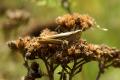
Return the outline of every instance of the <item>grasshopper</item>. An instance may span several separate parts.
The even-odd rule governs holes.
[[[72,38],[75,39],[74,36],[78,37],[77,36],[75,35],[79,35],[78,38],[81,34],[82,32],[82,30],[75,30],[77,31],[72,31],[58,34],[52,35],[51,36],[39,37],[40,41],[39,39],[39,42],[44,43],[49,43],[56,44],[60,44],[65,43],[70,41],[68,40]]]

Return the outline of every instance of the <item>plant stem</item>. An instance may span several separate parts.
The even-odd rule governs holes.
[[[101,74],[100,70],[97,76],[96,80],[99,80],[101,75]]]
[[[50,80],[54,80],[54,73],[53,64],[52,63],[48,64],[50,63],[44,58],[43,60],[45,64],[47,71],[49,79]]]
[[[99,62],[99,70],[96,80],[99,80],[101,75],[104,71],[104,63],[105,63],[103,59],[102,58]]]
[[[72,67],[71,71],[69,75],[69,80],[73,80],[72,79],[74,75],[75,69],[77,62],[76,58],[74,61],[73,69]]]

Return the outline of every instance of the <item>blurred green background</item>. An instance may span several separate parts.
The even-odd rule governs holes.
[[[106,44],[113,47],[120,49],[120,0],[70,0],[71,6],[71,8],[73,12],[77,12],[81,14],[88,14],[93,17],[100,26],[109,30],[107,31],[103,31],[99,29],[94,27],[94,28],[89,30],[84,33],[82,37],[88,41],[88,42],[96,44]],[[9,39],[5,41],[4,38],[4,34],[2,30],[2,25],[1,25],[6,19],[6,17],[2,16],[0,16],[0,80],[22,80],[22,77],[26,74],[26,70],[23,65],[23,60],[20,54],[15,55],[16,53],[10,51],[6,44],[7,41],[16,39],[21,35],[22,31],[25,31],[26,27],[26,25],[20,26],[18,31],[16,32],[14,32],[7,36],[7,37],[11,37]],[[36,21],[40,23],[48,21],[53,20],[58,16],[62,15],[66,13],[68,13],[61,7],[60,2],[60,0],[0,0],[0,5],[3,5],[11,9],[23,8],[30,12],[31,13],[31,17],[35,19]],[[98,70],[97,63],[95,62],[90,62],[92,63],[85,64],[83,69],[82,72],[74,77],[74,80],[95,80],[96,76],[97,76]],[[100,80],[120,80],[120,69],[111,67],[101,76]],[[55,80],[57,80],[58,79],[58,75],[55,74]],[[58,68],[55,73],[61,69],[59,68]],[[45,79],[44,77],[39,80],[43,80]],[[8,31],[5,33],[9,33],[9,29]],[[43,65],[41,65],[41,68],[43,68]],[[17,35],[12,35],[15,34]]]

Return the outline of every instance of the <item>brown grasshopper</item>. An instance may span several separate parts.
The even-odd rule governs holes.
[[[69,40],[70,42],[72,38],[72,40],[76,40],[77,37],[77,41],[80,37],[82,32],[82,30],[75,30],[77,31],[73,31],[62,33],[49,36],[42,37],[38,38],[40,39],[39,42],[42,43],[46,43],[59,44],[66,43],[67,42],[68,44]]]

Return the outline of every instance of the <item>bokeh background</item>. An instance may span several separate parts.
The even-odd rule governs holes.
[[[61,6],[60,0],[0,0],[0,7],[3,6],[6,8],[11,9],[18,9],[22,8],[28,11],[30,14],[32,18],[32,20],[27,24],[19,26],[19,27],[16,32],[16,29],[11,32],[8,30],[5,32],[4,33],[2,28],[3,28],[2,24],[7,20],[6,16],[2,15],[0,15],[0,80],[21,80],[24,75],[26,74],[26,70],[23,65],[23,60],[21,56],[18,52],[16,53],[11,51],[8,47],[6,43],[7,43],[7,41],[16,39],[24,33],[30,26],[34,24],[38,24],[48,22],[55,19],[56,17],[67,13]],[[116,48],[120,49],[120,0],[69,0],[71,4],[71,9],[73,12],[77,12],[81,14],[88,14],[93,17],[100,26],[108,29],[108,31],[104,31],[99,29],[95,27],[85,32],[82,37],[88,41],[88,42],[96,44],[106,44],[112,47],[116,47]],[[83,69],[82,72],[74,77],[74,80],[95,80],[98,70],[97,64],[96,62],[93,62],[86,64]],[[105,73],[101,76],[100,80],[120,80],[120,69],[110,67],[112,68],[107,69]],[[55,80],[59,79],[58,78],[58,75],[55,75]],[[41,68],[44,69],[44,67],[41,62]],[[42,78],[38,80],[43,80],[47,78]],[[59,68],[58,68],[55,73],[61,69]]]

